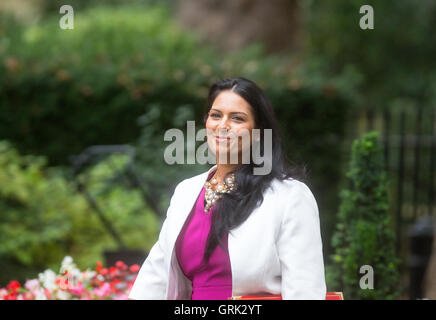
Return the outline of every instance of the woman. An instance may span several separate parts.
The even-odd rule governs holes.
[[[271,104],[256,84],[244,78],[230,78],[215,83],[210,89],[205,120],[208,147],[216,154],[217,164],[204,173],[182,181],[175,189],[157,242],[152,248],[140,271],[129,295],[129,299],[227,299],[232,296],[281,294],[283,299],[325,299],[326,291],[321,237],[317,203],[310,189],[302,182],[293,178],[294,172],[288,168],[282,149],[277,122]],[[260,128],[260,139],[250,136],[249,146],[259,143],[261,150],[267,150],[267,143],[271,143],[270,154],[264,151],[264,163],[271,162],[269,174],[257,175],[252,172],[261,166],[250,156],[249,163],[242,161],[247,145],[241,137]],[[265,129],[271,129],[273,139],[265,142]],[[231,154],[237,154],[237,161],[229,161]]]

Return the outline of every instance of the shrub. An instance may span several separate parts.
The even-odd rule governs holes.
[[[149,111],[152,105],[159,104],[164,115],[162,126],[166,127],[165,119],[172,117],[181,106],[188,105],[197,116],[202,110],[204,99],[212,78],[231,73],[278,83],[285,70],[272,63],[273,59],[263,57],[259,47],[251,47],[223,63],[210,48],[200,45],[193,36],[179,29],[166,6],[125,6],[118,7],[97,7],[89,9],[76,16],[74,30],[63,30],[59,28],[58,17],[50,17],[34,25],[14,29],[5,23],[1,30],[4,39],[0,42],[0,104],[0,136],[13,142],[22,153],[48,155],[49,164],[66,164],[69,155],[81,152],[85,148],[94,144],[130,143],[140,135],[140,129],[136,124],[136,118]]]
[[[21,156],[8,142],[0,141],[0,266],[3,271],[0,277],[0,283],[13,278],[21,280],[38,270],[45,268],[57,269],[60,260],[66,255],[73,255],[81,268],[91,267],[97,260],[102,260],[102,250],[117,248],[117,244],[104,227],[96,215],[90,208],[82,195],[77,192],[73,183],[65,178],[57,168],[47,168],[45,158],[40,156]],[[144,250],[144,256],[154,243],[158,229],[158,220],[144,204],[138,191],[119,187],[103,188],[101,178],[107,179],[111,172],[109,168],[111,164],[106,161],[92,169],[92,180],[90,180],[90,192],[102,206],[107,217],[121,235],[127,247]]]
[[[350,299],[395,299],[400,292],[398,267],[399,261],[395,254],[395,239],[390,224],[390,218],[388,214],[387,179],[384,170],[381,146],[376,132],[370,132],[353,143],[350,167],[347,176],[350,180],[350,188],[341,192],[342,201],[339,210],[337,227],[332,239],[332,245],[336,252],[332,256],[332,263],[328,268],[328,287],[342,288],[344,295]],[[372,267],[374,272],[374,289],[361,289],[359,283],[362,276],[359,269],[366,264]]]
[[[49,164],[66,164],[69,155],[74,154],[93,144],[131,143],[139,136],[141,130],[135,121],[141,116],[147,113],[157,104],[161,110],[160,128],[168,128],[171,123],[171,118],[183,108],[188,107],[197,121],[201,119],[207,91],[210,84],[219,78],[240,75],[254,80],[265,89],[286,90],[287,101],[271,99],[277,109],[295,108],[312,102],[322,109],[325,96],[322,88],[315,90],[305,90],[306,84],[296,79],[296,69],[287,57],[266,56],[259,45],[250,46],[240,52],[221,57],[210,47],[203,45],[189,33],[181,31],[165,6],[125,6],[115,7],[97,7],[86,10],[75,17],[75,30],[59,29],[57,17],[48,18],[35,25],[18,28],[19,32],[7,26],[16,24],[8,23],[3,26],[4,41],[0,43],[0,59],[4,61],[0,66],[0,136],[13,142],[21,152],[29,154],[41,154],[48,157]],[[340,106],[335,115],[342,114]],[[316,122],[317,118],[304,120]],[[289,123],[295,119],[283,119]]]

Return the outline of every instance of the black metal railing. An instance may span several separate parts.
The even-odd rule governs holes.
[[[394,225],[397,255],[403,262],[400,272],[404,274],[409,273],[408,293],[410,298],[419,298],[422,293],[422,282],[428,261],[431,257],[431,250],[425,250],[426,256],[419,256],[422,263],[416,263],[416,242],[423,237],[410,231],[416,229],[416,225],[425,221],[436,221],[435,191],[436,151],[436,108],[426,108],[420,106],[415,109],[405,109],[399,110],[389,109],[381,111],[373,110],[361,110],[351,115],[346,143],[346,150],[350,150],[351,142],[366,132],[374,130],[378,131],[381,135],[384,151],[385,168],[390,182],[389,192],[390,204],[390,212]],[[432,246],[427,242],[432,242],[431,237],[426,237],[426,246]]]

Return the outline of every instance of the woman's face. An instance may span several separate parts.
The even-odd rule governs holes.
[[[225,155],[227,163],[230,163],[229,158],[230,153],[237,153],[238,157],[237,161],[239,161],[242,150],[246,150],[251,144],[251,132],[255,125],[254,115],[251,107],[246,100],[237,94],[229,90],[225,90],[218,94],[209,111],[206,123],[207,135],[207,140],[209,147],[217,156],[221,153]]]

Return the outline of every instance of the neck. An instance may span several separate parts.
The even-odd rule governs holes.
[[[220,182],[222,182],[223,181],[226,174],[235,169],[240,165],[236,164],[221,164],[217,163],[217,168],[215,172],[214,177],[215,178]]]

